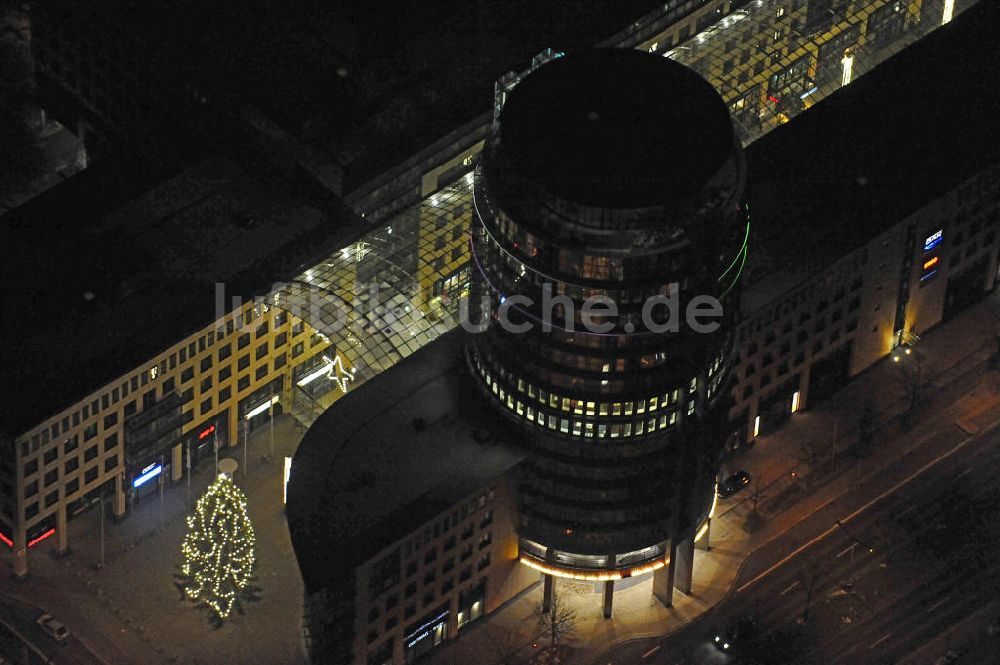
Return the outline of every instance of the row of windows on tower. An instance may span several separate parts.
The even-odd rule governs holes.
[[[651,433],[676,424],[678,417],[678,408],[665,409],[669,394],[635,402],[600,403],[586,402],[588,407],[581,415],[595,415],[595,405],[599,414],[606,416],[632,416],[631,420],[624,422],[605,422],[583,421],[571,418],[566,418],[522,401],[504,385],[495,380],[489,372],[479,364],[478,368],[484,380],[497,399],[511,411],[519,416],[542,427],[565,434],[590,438],[623,438]],[[635,418],[647,410],[649,404],[661,404],[659,414],[646,418]],[[696,404],[692,399],[687,405],[688,416],[693,413]],[[559,406],[563,404],[561,398],[555,398]],[[578,410],[579,400],[573,407],[574,412]]]

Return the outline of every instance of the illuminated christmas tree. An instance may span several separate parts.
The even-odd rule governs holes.
[[[221,473],[197,503],[194,514],[187,517],[187,532],[182,545],[183,561],[177,584],[187,598],[210,609],[214,619],[221,623],[228,617],[234,608],[241,610],[241,599],[252,599],[256,590],[251,585],[255,559],[255,534],[246,509],[246,497],[227,475]]]

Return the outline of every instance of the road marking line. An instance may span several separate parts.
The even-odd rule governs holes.
[[[836,558],[839,558],[855,549],[857,544],[856,543],[849,546],[843,550],[839,553],[838,553]]]
[[[971,472],[972,468],[967,468],[963,471],[956,478],[960,478],[966,475]]]
[[[977,440],[982,434],[974,436],[970,436],[937,458],[930,461],[919,469],[863,505],[850,514],[838,520],[824,532],[808,541],[755,577],[737,588],[737,593],[742,592],[780,567],[816,543],[820,542],[839,528],[887,497],[893,494],[913,480],[941,462],[951,457],[966,447],[970,443]],[[991,425],[991,430],[997,425]]]
[[[793,583],[779,594],[780,595],[785,595],[785,594],[793,589],[801,583],[798,581],[796,581]]]
[[[652,648],[644,654],[642,656],[643,659],[645,659],[652,655],[659,650],[660,646],[657,645]]]
[[[933,605],[927,608],[928,613],[932,612],[944,604],[949,600],[950,600],[950,596],[948,596],[939,601]]]
[[[890,637],[890,636],[889,632],[874,642],[869,648],[869,650],[873,649],[880,644],[886,640]]]
[[[896,515],[896,518],[901,518],[905,515],[914,510],[918,507],[915,504],[910,506],[901,512]]]

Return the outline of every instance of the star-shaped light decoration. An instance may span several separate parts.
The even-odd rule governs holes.
[[[347,392],[349,382],[355,379],[356,368],[346,369],[343,363],[342,357],[338,354],[332,360],[325,356],[323,357],[324,363],[329,366],[328,372],[326,376],[329,380],[336,382],[343,393]]]

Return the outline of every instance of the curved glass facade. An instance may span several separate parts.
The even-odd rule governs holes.
[[[521,167],[529,157],[505,143],[506,122],[531,122],[530,114],[501,116],[499,127],[483,151],[473,190],[474,216],[470,244],[472,263],[471,299],[486,330],[469,338],[468,365],[496,406],[521,427],[533,450],[520,480],[522,560],[546,572],[589,579],[611,579],[663,563],[668,539],[692,535],[709,511],[721,441],[707,422],[724,420],[726,383],[732,357],[731,320],[747,249],[748,219],[741,201],[745,174],[742,150],[728,120],[711,127],[725,138],[720,154],[704,156],[694,170],[709,173],[697,186],[650,201],[649,183],[644,181],[642,206],[618,206],[629,182],[615,183],[616,207],[585,204],[553,194],[549,182],[556,181],[564,192],[573,188],[559,174],[541,180]],[[700,330],[685,315],[687,305],[699,297],[722,303],[713,327]],[[689,72],[672,63],[651,75],[684,78]],[[723,103],[706,84],[702,104]],[[531,83],[531,75],[512,94],[508,109]],[[571,56],[539,69],[565,68]],[[568,179],[574,176],[573,164],[566,165]]]

